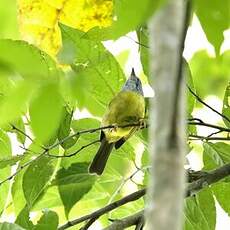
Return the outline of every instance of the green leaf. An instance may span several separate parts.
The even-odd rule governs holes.
[[[83,149],[78,153],[70,158],[63,158],[61,162],[61,165],[66,168],[70,166],[72,163],[77,162],[90,162],[92,159],[98,148],[99,144],[95,144]],[[100,134],[99,130],[98,132],[84,134],[80,135],[78,140],[77,143],[70,148],[65,151],[65,155],[69,155],[79,150],[81,147],[86,145],[93,141],[98,140],[100,135]],[[100,127],[100,122],[97,120],[93,118],[84,118],[86,119],[73,120],[71,125],[74,132],[78,132],[78,131],[90,129]]]
[[[0,42],[0,61],[9,65],[12,69],[16,71],[24,77],[28,77],[34,80],[37,80],[43,78],[57,78],[60,72],[57,68],[55,63],[48,55],[37,48],[35,46],[31,45],[24,41],[20,41],[6,40],[2,39]]]
[[[195,89],[192,76],[189,65],[188,64],[185,60],[185,58],[183,63],[184,65],[184,70],[186,78],[186,83],[190,89],[194,92],[197,90]],[[195,106],[195,102],[196,100],[194,96],[190,93],[188,89],[187,90],[186,92],[187,96],[187,114],[190,115],[192,114],[194,106]]]
[[[58,140],[61,141],[65,138],[69,136],[71,129],[71,124],[73,113],[73,109],[72,111],[68,111],[67,107],[64,107],[62,117],[60,126],[58,130]],[[70,138],[60,144],[64,149],[68,149],[69,148],[75,144],[78,138],[79,137],[72,137],[74,138]]]
[[[14,177],[12,186],[11,190],[11,194],[13,202],[15,214],[18,215],[25,206],[26,204],[26,200],[24,196],[23,189],[23,176],[25,172],[27,169],[27,167],[25,167]],[[28,148],[28,152],[27,150],[23,155],[23,157],[20,161],[16,170],[20,170],[20,167],[27,163],[27,162],[32,160],[33,158],[37,156],[36,153],[40,153],[43,151],[45,151],[35,142],[32,142]]]
[[[204,162],[204,167],[203,169],[207,170],[211,170],[221,166],[230,161],[230,147],[228,144],[221,142],[217,142],[219,143],[205,143],[203,144],[204,150],[203,154]]]
[[[2,223],[0,223],[0,230],[27,230],[21,227],[16,224],[4,222]]]
[[[191,198],[187,198],[185,202],[184,213],[185,217],[184,230],[206,230],[215,229],[215,225],[214,227],[213,225],[211,229],[210,226],[213,222],[213,219],[209,224],[209,220],[207,218],[213,217],[212,213],[213,211],[213,205],[209,207],[211,211],[209,214],[207,209],[205,212],[204,212],[202,208],[199,204],[196,197],[189,197]],[[212,199],[212,205],[213,203],[213,197]],[[210,199],[212,198],[209,195]]]
[[[206,188],[196,194],[197,201],[197,205],[199,205],[199,207],[202,211],[203,216],[206,220],[209,226],[209,230],[215,230],[216,220],[216,212],[215,201],[212,192],[210,188]]]
[[[57,173],[57,175],[53,185],[57,185],[65,210],[66,217],[68,217],[70,211],[73,206],[91,189],[96,179],[96,176],[88,174],[88,163],[76,163],[71,165],[68,169],[60,169]]]
[[[114,13],[113,22],[111,26],[106,28],[94,28],[87,32],[87,33],[91,38],[99,40],[108,40],[112,39],[114,40],[118,38],[123,35],[127,34],[128,32],[133,31],[139,26],[146,22],[146,20],[166,1],[162,0],[157,0],[153,1],[149,0],[141,0],[143,1],[135,0],[128,0],[124,1],[114,1]]]
[[[149,34],[147,26],[142,26],[137,30],[137,34],[139,43],[139,49],[141,62],[143,69],[144,73],[148,78],[149,76],[149,38],[148,40]]]
[[[125,77],[118,63],[111,53],[105,49],[101,42],[89,40],[85,33],[82,32],[63,25],[60,25],[62,36],[63,43],[68,42],[72,42],[75,48],[76,56],[72,62],[72,67],[76,74],[75,78],[76,77],[83,79],[84,77],[84,85],[80,85],[81,83],[79,79],[78,86],[77,90],[85,85],[89,85],[88,89],[84,92],[88,95],[85,98],[85,105],[88,110],[92,113],[96,115],[102,115],[108,103],[113,97],[121,88],[123,84]],[[59,53],[68,52],[63,48]]]
[[[217,200],[220,205],[224,210],[226,212],[230,215],[230,205],[229,201],[230,187],[230,183],[221,182],[213,185],[212,184],[212,189]]]
[[[218,57],[212,57],[204,50],[200,50],[194,54],[192,58],[189,62],[190,69],[192,74],[193,80],[196,87],[196,91],[201,98],[205,98],[208,95],[215,95],[223,99],[224,90],[229,81],[230,71],[229,64],[230,66],[230,50],[226,51]]]
[[[52,230],[56,230],[58,226],[58,216],[54,211],[46,210],[45,210],[42,217],[40,219],[37,224],[34,228],[34,230],[48,230],[46,229]]]
[[[230,121],[230,82],[229,82],[225,92],[223,103],[223,107],[222,111],[223,115],[225,115]],[[230,122],[223,118],[223,120],[225,124],[229,129],[230,127]]]
[[[29,210],[27,206],[25,206],[21,211],[17,217],[17,218],[15,222],[15,223],[19,225],[27,230],[33,230],[34,225],[33,224],[31,220],[30,219],[29,214]]]
[[[0,128],[0,152],[1,150],[0,158],[0,162],[4,160],[3,159],[11,157],[11,143],[9,138],[6,133],[2,130]],[[6,181],[5,183],[0,186],[0,195],[1,193],[0,200],[0,213],[2,212],[4,208],[7,201],[6,197],[8,196],[10,186],[9,185],[9,181]],[[5,179],[10,176],[11,172],[11,168],[10,167],[0,168],[0,181],[4,180]]]
[[[39,197],[39,198],[33,207],[32,210],[33,211],[43,210],[47,208],[51,208],[56,207],[64,205],[63,204],[58,191],[58,187],[56,186],[49,186],[46,190],[43,195]]]
[[[38,92],[38,95],[33,100],[30,105],[29,112],[30,113],[31,125],[33,131],[36,137],[43,143],[44,143],[50,139],[54,135],[58,128],[61,117],[62,111],[62,99],[58,88],[58,84],[53,83],[49,83],[44,85],[43,86]]]
[[[26,139],[26,137],[22,132],[26,133],[25,132],[25,126],[23,121],[22,118],[20,118],[15,121],[10,124],[12,125],[16,128],[11,129],[11,132],[15,132],[17,136],[17,140],[21,143],[24,144]]]
[[[16,155],[18,156],[7,157],[9,158],[5,157],[7,158],[2,158],[0,161],[0,169],[2,169],[8,166],[11,166],[15,164],[19,161],[25,156],[21,155]]]
[[[29,166],[25,172],[23,176],[23,180],[22,184],[24,195],[28,206],[30,209],[47,186],[52,175],[54,171],[54,167],[51,161],[53,159],[47,156],[43,156],[38,159],[32,162]]]
[[[15,121],[22,113],[26,111],[26,106],[28,102],[32,95],[33,87],[35,87],[35,85],[30,82],[26,81],[21,81],[6,95],[5,95],[0,103],[0,115],[1,113],[0,121],[0,125],[2,126],[12,121]]]
[[[209,5],[205,0],[195,0],[194,3],[195,8],[195,12],[197,15],[208,40],[214,47],[217,55],[219,54],[220,48],[224,38],[223,32],[227,29],[229,28],[230,22],[230,1],[228,0],[223,0],[221,1],[217,0],[213,0],[209,1]]]

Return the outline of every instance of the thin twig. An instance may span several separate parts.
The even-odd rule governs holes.
[[[81,151],[86,148],[96,143],[100,142],[100,140],[96,140],[96,141],[91,142],[88,144],[81,146],[78,150],[71,154],[67,155],[55,155],[49,154],[48,151],[46,155],[51,157],[58,158],[66,158],[74,156]]]
[[[223,114],[222,114],[213,108],[202,100],[187,84],[187,86],[191,94],[196,97],[197,100],[211,110],[220,116],[227,121],[230,122],[230,119],[226,116]]]
[[[23,131],[16,127],[15,125],[11,124],[10,124],[12,128],[12,129],[17,131],[26,137],[32,142],[34,141],[30,136]]]
[[[186,124],[191,125],[193,125],[204,126],[212,128],[222,130],[220,131],[230,132],[230,129],[228,128],[223,127],[207,123],[203,122],[190,122],[190,121]]]
[[[189,140],[207,140],[205,141],[212,140],[219,140],[230,141],[230,137],[213,137],[203,136],[190,134],[189,137],[189,138],[193,138]]]
[[[46,150],[43,152],[37,157],[27,162],[19,167],[16,172],[15,172],[10,176],[0,182],[0,186],[4,183],[11,180],[13,178],[26,167],[29,165],[33,162],[39,159],[44,155],[46,154]]]

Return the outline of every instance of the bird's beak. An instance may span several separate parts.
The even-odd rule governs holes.
[[[132,68],[131,75],[130,74],[130,79],[135,80],[137,77],[135,73],[134,68]]]

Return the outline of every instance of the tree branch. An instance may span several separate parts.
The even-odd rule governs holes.
[[[87,223],[87,227],[88,227],[101,216],[108,212],[109,212],[125,204],[136,200],[142,197],[146,194],[146,189],[141,189],[125,197],[106,206],[90,214],[83,216],[72,221],[70,221],[63,225],[58,228],[58,230],[63,230],[87,220],[89,220]],[[188,185],[186,191],[187,191],[185,197],[188,197],[198,192],[205,187],[217,182],[222,179],[230,175],[230,163],[229,163],[217,169],[207,172],[199,172],[198,179],[197,179]],[[123,220],[118,220],[121,221]]]
[[[146,191],[146,189],[142,189],[140,190],[135,192],[123,198],[108,205],[90,214],[81,217],[72,221],[70,221],[63,225],[58,228],[58,230],[62,230],[78,224],[86,220],[92,219],[96,220],[97,219],[102,215],[114,209],[132,201],[134,201],[145,195]]]
[[[213,184],[226,177],[230,175],[230,163],[209,172],[202,173],[200,179],[197,180],[191,183],[187,186],[187,191],[185,196],[187,197],[191,196],[195,194],[205,187],[207,187],[212,184]],[[143,210],[135,214],[124,218],[113,222],[110,226],[107,227],[103,230],[122,230],[127,227],[137,224],[139,220],[143,218],[144,216],[144,212]]]
[[[119,220],[114,221],[111,225],[103,229],[104,230],[122,230],[128,227],[135,225],[137,225],[143,217],[144,213],[144,210],[143,210],[139,212],[138,212],[133,215],[129,216]]]

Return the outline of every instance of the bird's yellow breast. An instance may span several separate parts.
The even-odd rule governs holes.
[[[105,114],[102,120],[102,126],[113,125],[120,126],[134,123],[139,122],[139,120],[144,118],[145,108],[145,104],[144,97],[141,95],[135,92],[131,91],[121,91],[114,97],[110,103],[106,113]],[[119,128],[112,130],[104,130],[107,140],[110,142],[114,142],[118,140],[122,137],[129,135],[129,134],[133,128],[134,127],[129,127],[125,128]]]

